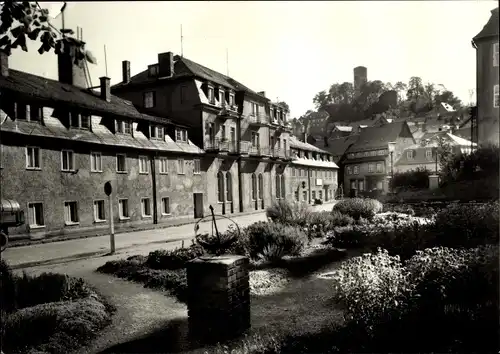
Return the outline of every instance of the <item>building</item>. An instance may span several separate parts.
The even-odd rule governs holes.
[[[112,87],[112,92],[118,96],[131,101],[143,111],[160,116],[167,116],[176,121],[191,125],[190,135],[195,143],[204,149],[206,153],[203,164],[206,172],[207,195],[205,201],[207,205],[212,205],[217,213],[225,214],[264,209],[269,206],[276,200],[293,198],[293,191],[285,181],[290,177],[289,167],[293,159],[290,140],[292,129],[286,108],[269,100],[263,92],[256,92],[234,79],[210,69],[183,57],[168,52],[158,54],[158,61],[134,76],[130,76],[130,63],[124,60],[122,82]]]
[[[394,163],[401,155],[406,147],[414,145],[415,141],[406,122],[396,122],[374,127],[369,127],[362,129],[357,140],[346,151],[347,157],[344,161],[344,191],[347,192],[354,189],[361,193],[375,191],[388,192],[389,179],[392,174]]]
[[[0,52],[1,62],[0,88],[1,152],[1,198],[15,200],[21,205],[26,217],[26,225],[9,230],[13,238],[27,238],[36,239],[56,235],[98,231],[107,228],[110,217],[114,220],[116,230],[142,224],[159,224],[174,218],[198,218],[203,212],[203,202],[206,192],[206,170],[202,162],[203,151],[193,143],[188,134],[189,125],[175,123],[169,119],[140,113],[132,103],[110,94],[110,78],[100,77],[100,87],[88,88],[84,67],[73,64],[72,58],[64,54],[58,56],[59,82],[8,68],[8,56]],[[113,216],[104,190],[104,184],[111,180],[113,191],[112,198]]]
[[[438,143],[438,139],[443,139],[451,145],[453,153],[461,153],[466,154],[470,153],[475,145],[472,142],[455,135],[448,132],[441,132],[437,133],[428,133],[421,139],[420,143],[405,148],[400,156],[394,165],[394,172],[405,172],[422,168],[437,173],[440,169],[437,150],[439,145]]]
[[[319,136],[321,137],[325,135],[329,114],[324,111],[317,112],[310,112],[304,119],[306,122],[308,129],[308,134],[312,136]]]
[[[498,144],[500,132],[499,127],[499,109],[500,103],[499,96],[500,92],[499,83],[499,10],[498,7],[491,11],[491,17],[482,30],[473,38],[472,42],[473,46],[476,50],[476,78],[477,126],[477,138],[479,145],[487,143],[493,143]],[[476,141],[476,137],[474,135],[471,140]]]

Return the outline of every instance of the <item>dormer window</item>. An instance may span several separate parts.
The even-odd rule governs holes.
[[[207,98],[209,102],[209,103],[214,104],[215,102],[214,92],[214,88],[210,85],[207,85]]]
[[[90,116],[87,114],[81,114],[73,111],[69,113],[70,127],[73,128],[86,129],[90,129]]]
[[[151,65],[148,67],[148,71],[149,77],[157,77],[159,73],[159,67],[156,63],[155,65]]]
[[[150,137],[151,139],[160,140],[164,140],[165,135],[164,134],[164,127],[160,126],[151,125],[150,128]]]
[[[256,116],[258,115],[258,109],[259,107],[257,103],[251,103],[252,111],[251,115]]]
[[[230,106],[234,106],[235,104],[235,97],[234,93],[230,93],[229,96],[229,104]]]
[[[15,118],[21,120],[29,120],[29,106],[25,104],[16,102],[14,105],[15,111]]]
[[[127,134],[131,134],[131,124],[129,121],[121,120],[116,120],[116,133]]]
[[[220,87],[218,91],[219,93],[219,101],[222,106],[224,106],[226,102],[225,95],[225,93],[223,89],[221,88]]]
[[[414,158],[414,152],[413,150],[409,150],[408,152],[407,150],[407,156],[408,160],[413,160]]]
[[[176,142],[188,142],[188,134],[186,129],[178,128],[176,128]]]
[[[38,122],[42,120],[43,116],[43,111],[42,107],[38,106],[32,105],[31,106],[29,110],[29,117],[30,121],[36,121]]]

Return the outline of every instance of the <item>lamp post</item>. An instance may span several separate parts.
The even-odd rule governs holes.
[[[435,172],[437,175],[438,171],[438,148],[436,147],[434,148],[435,156]]]
[[[388,148],[391,158],[391,182],[392,180],[394,175],[394,171],[393,167],[394,165],[393,161],[393,157],[395,149],[396,142],[389,142],[388,144]],[[392,193],[392,189],[391,185],[393,182],[390,185],[390,189]]]

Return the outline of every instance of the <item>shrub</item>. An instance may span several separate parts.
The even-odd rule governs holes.
[[[279,200],[278,202],[274,202],[271,206],[266,209],[266,216],[274,222],[285,224],[290,224],[302,226],[306,225],[308,217],[311,212],[310,206],[306,203],[294,202],[294,203],[284,200]]]
[[[16,289],[15,278],[9,265],[2,259],[0,259],[0,301],[1,309],[7,313],[13,311],[16,307]]]
[[[313,238],[317,237],[321,238],[325,236],[327,232],[332,230],[338,226],[345,226],[354,223],[354,219],[348,215],[342,214],[337,211],[330,212],[326,211],[319,212],[313,212],[309,214],[308,220],[306,225],[306,229],[309,240]]]
[[[217,235],[210,235],[206,233],[202,235],[197,235],[196,240],[197,244],[201,246],[207,253],[216,255],[227,254],[233,254],[246,255],[247,244],[244,233],[237,226],[236,229],[232,223],[226,232],[220,233],[218,238]]]
[[[391,190],[406,189],[425,189],[429,188],[429,179],[430,171],[424,168],[417,168],[416,170],[404,172],[395,173],[393,177],[390,182],[390,186]]]
[[[324,202],[320,199],[317,199],[317,197],[314,201],[314,205],[322,205],[323,203]]]
[[[257,259],[263,258],[269,261],[276,261],[287,255],[298,255],[302,250],[307,239],[307,237],[303,231],[296,227],[279,223],[274,223],[258,222],[247,227],[246,231],[248,235],[249,242],[250,258]]]
[[[372,218],[378,213],[382,211],[382,205],[379,201],[372,199],[352,198],[350,199],[345,199],[340,201],[333,206],[333,211],[338,211],[343,214],[347,214],[357,220],[362,217],[368,219]]]
[[[173,250],[158,250],[154,251],[149,254],[146,262],[147,266],[153,269],[165,269],[174,270],[184,268],[186,263],[189,261],[199,257],[204,254],[204,249],[200,245],[194,244],[186,248],[180,248]]]
[[[417,214],[416,213],[415,211],[411,206],[402,204],[400,205],[388,204],[384,204],[383,207],[383,211],[386,212],[392,212],[405,214],[413,216]]]

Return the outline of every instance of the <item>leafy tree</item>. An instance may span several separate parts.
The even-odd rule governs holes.
[[[28,52],[27,39],[35,41],[39,38],[41,45],[37,51],[41,54],[54,49],[56,54],[65,53],[70,55],[74,60],[75,64],[80,64],[85,60],[96,65],[96,60],[90,51],[85,50],[85,42],[73,37],[74,33],[72,29],[63,29],[59,31],[49,23],[49,11],[40,7],[39,2],[16,2],[12,0],[3,1],[0,14],[0,50],[10,55],[13,49],[20,47],[23,51]]]
[[[330,88],[329,92],[330,98],[331,103],[338,103],[351,104],[355,98],[355,92],[353,84],[348,82],[345,82],[341,84],[333,84]]]
[[[313,99],[313,103],[314,103],[316,108],[318,111],[322,109],[331,102],[331,99],[328,93],[327,92],[323,90],[324,91],[320,91]]]
[[[438,93],[434,98],[436,107],[437,106],[438,106],[442,103],[447,103],[451,105],[454,109],[458,110],[462,107],[462,103],[460,99],[455,96],[454,96],[453,92],[452,92],[448,90],[443,90],[445,91]]]
[[[290,111],[289,105],[286,102],[282,101],[281,101],[277,103],[279,105],[286,109],[289,113]]]

